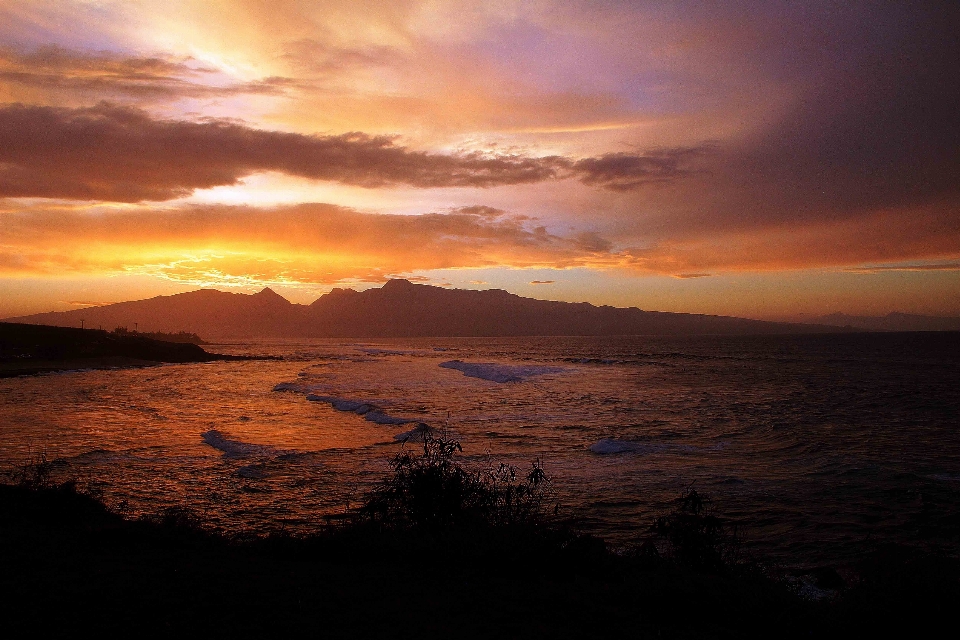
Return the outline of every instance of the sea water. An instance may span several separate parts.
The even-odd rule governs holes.
[[[840,562],[879,542],[958,543],[960,492],[960,335],[927,333],[741,337],[467,338],[308,341],[210,345],[207,350],[234,354],[283,356],[283,360],[253,360],[100,371],[80,371],[0,380],[0,472],[8,472],[41,453],[54,463],[54,475],[100,489],[107,504],[132,516],[159,514],[171,507],[190,509],[207,526],[231,533],[305,532],[361,503],[367,491],[390,472],[389,461],[427,424],[462,442],[464,463],[479,468],[506,462],[522,473],[539,459],[551,480],[551,499],[581,528],[624,547],[645,538],[653,521],[690,487],[711,498],[713,508],[738,526],[749,552],[776,563]]]

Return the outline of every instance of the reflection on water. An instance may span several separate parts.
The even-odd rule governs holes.
[[[654,515],[690,484],[715,497],[718,508],[741,522],[750,545],[773,558],[835,559],[854,551],[864,539],[954,539],[949,518],[960,503],[960,338],[955,333],[741,338],[551,338],[390,340],[373,342],[329,341],[214,346],[222,352],[280,354],[284,361],[219,362],[128,370],[78,372],[0,381],[0,464],[7,470],[40,451],[62,460],[57,473],[103,484],[107,501],[138,515],[181,504],[199,512],[208,524],[231,531],[307,530],[326,515],[357,503],[371,484],[387,472],[389,458],[400,449],[394,437],[411,429],[410,421],[445,427],[463,443],[467,461],[478,465],[502,460],[521,466],[542,458],[566,512],[580,517],[584,527],[620,543],[642,536]]]

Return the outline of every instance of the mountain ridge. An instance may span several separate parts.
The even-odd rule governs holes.
[[[781,323],[713,315],[647,311],[634,307],[617,307],[526,298],[500,289],[478,290],[451,289],[413,283],[404,279],[391,279],[381,287],[359,291],[337,287],[307,306],[291,302],[267,287],[256,294],[231,293],[208,289],[68,311],[45,313],[9,318],[4,321],[61,326],[80,326],[82,320],[88,328],[138,327],[144,331],[188,331],[208,338],[439,337],[485,337],[587,335],[693,335],[716,334],[732,335],[843,332],[843,328],[817,325]]]
[[[960,318],[947,316],[933,316],[895,312],[891,312],[883,316],[863,316],[849,315],[838,312],[811,319],[813,323],[831,326],[845,326],[872,331],[960,331]]]

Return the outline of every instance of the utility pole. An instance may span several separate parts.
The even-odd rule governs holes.
[[[138,324],[137,322],[133,323],[135,324],[135,333],[139,332],[138,331]]]
[[[81,329],[84,329],[84,319],[82,319],[80,320],[81,324]]]

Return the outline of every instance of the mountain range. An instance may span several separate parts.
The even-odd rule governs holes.
[[[648,311],[639,309],[530,299],[500,290],[465,290],[415,284],[403,279],[392,279],[381,287],[360,292],[350,289],[334,289],[309,305],[294,304],[267,288],[255,294],[228,293],[209,289],[75,310],[8,318],[9,322],[110,329],[121,327],[142,331],[189,332],[211,339],[260,338],[501,336],[602,335],[683,335],[714,334],[733,335],[838,332],[846,329],[821,325],[779,323],[724,316]]]
[[[815,318],[811,322],[823,325],[846,327],[871,331],[960,331],[960,317],[949,317],[908,314],[893,312],[883,316],[856,316],[836,313]]]

